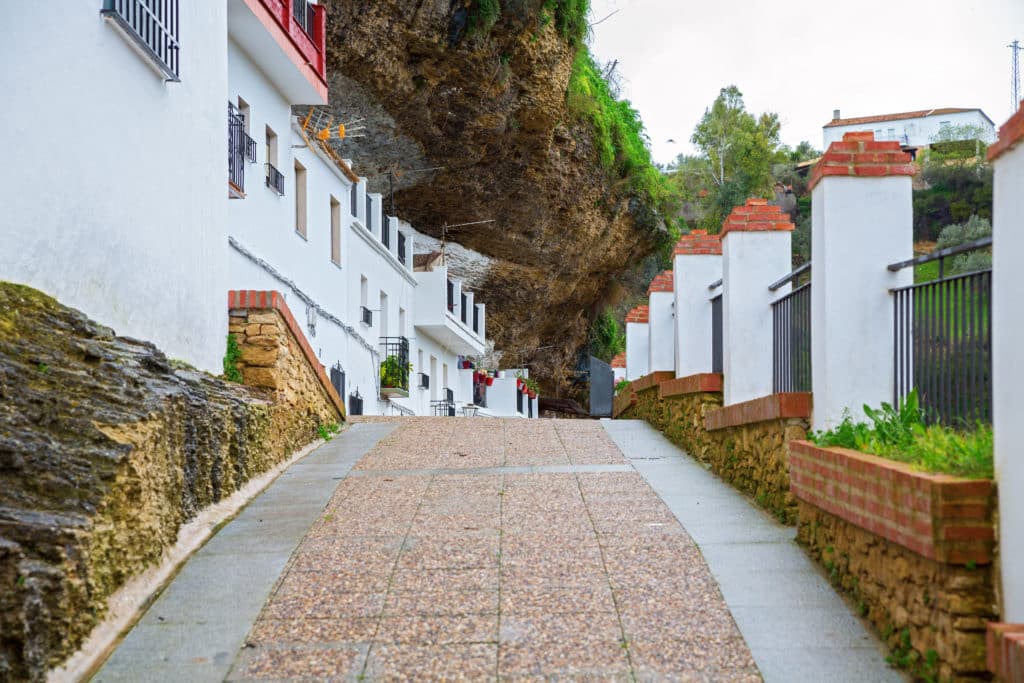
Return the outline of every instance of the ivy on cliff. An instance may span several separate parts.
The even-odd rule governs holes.
[[[501,0],[473,0],[468,10],[467,27],[469,35],[487,35],[501,18],[503,11],[508,11],[521,20],[526,20],[536,17],[538,31],[543,30],[553,23],[559,34],[573,47],[581,45],[589,29],[588,16],[590,0],[538,0],[522,0],[506,0],[504,9]]]

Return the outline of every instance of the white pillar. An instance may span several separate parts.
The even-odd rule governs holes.
[[[674,367],[675,330],[674,319],[673,274],[670,269],[655,276],[648,289],[649,299],[649,372],[664,371],[672,371]]]
[[[646,304],[635,308],[626,315],[626,378],[631,381],[649,374],[649,308]]]
[[[775,281],[791,272],[791,233],[793,225],[777,206],[769,206],[766,199],[748,199],[745,205],[735,207],[723,225],[722,233],[723,325],[723,401],[727,406],[772,394],[772,302],[783,290],[773,293],[767,287]]]
[[[1024,441],[1024,392],[1024,363],[1020,363],[1020,351],[1024,346],[1024,271],[1017,262],[1024,246],[1024,136],[1024,107],[1000,128],[999,140],[988,152],[994,167],[993,235],[992,372],[996,478],[999,486],[1000,549],[1003,597],[1002,622],[1024,623],[1024,497],[1024,452],[1020,446]]]
[[[842,142],[833,142],[813,172],[810,184],[812,191],[812,283],[811,292],[813,429],[826,429],[840,422],[846,409],[857,419],[863,419],[862,406],[894,401],[893,297],[889,289],[913,284],[913,268],[890,272],[886,265],[913,258],[912,176],[916,168],[896,141],[875,142],[873,133],[846,133]]]
[[[722,245],[718,235],[709,235],[703,230],[695,230],[681,237],[674,250],[675,373],[678,378],[712,371],[712,317],[710,300],[713,293],[708,286],[722,278]]]

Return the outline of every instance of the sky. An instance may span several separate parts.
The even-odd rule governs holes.
[[[944,107],[981,108],[999,127],[1011,114],[1011,50],[1005,46],[1017,38],[1024,46],[1024,0],[863,0],[853,3],[830,0],[790,0],[784,3],[761,0],[591,0],[592,49],[599,62],[617,60],[623,80],[623,94],[640,113],[648,133],[655,162],[667,163],[681,153],[694,153],[690,138],[696,124],[724,86],[735,83],[743,93],[747,110],[757,113],[772,111],[780,114],[782,142],[795,147],[802,139],[822,148],[822,126],[831,120],[834,108],[845,118]],[[1022,87],[1024,91],[1024,55],[1021,51]]]

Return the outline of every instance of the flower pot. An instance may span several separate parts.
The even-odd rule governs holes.
[[[494,382],[495,378],[493,377],[487,377],[485,381],[487,386],[492,386]]]
[[[530,399],[535,399],[537,395],[535,391],[531,390],[527,392]]]

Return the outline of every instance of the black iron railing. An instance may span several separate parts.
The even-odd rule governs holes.
[[[242,135],[245,152],[245,158],[251,163],[255,163],[257,160],[257,142],[248,134],[243,131]]]
[[[404,233],[400,232],[398,234],[398,240],[397,249],[399,262],[406,266],[407,252],[406,243],[407,239]]]
[[[472,328],[475,333],[479,333],[479,308],[474,304],[473,311],[473,317]]]
[[[454,284],[451,280],[447,280],[447,308],[449,312],[454,312],[454,307],[455,303],[454,298]]]
[[[467,323],[468,310],[467,312],[468,305],[468,301],[467,297],[465,293],[461,293],[460,302],[460,317],[463,324]]]
[[[360,307],[361,322],[368,326],[372,326],[373,322],[373,312],[365,306]]]
[[[712,315],[712,333],[711,337],[712,351],[712,372],[717,373],[723,373],[723,318],[722,295],[720,294],[711,299]]]
[[[443,400],[431,401],[431,405],[434,416],[453,417],[456,415],[454,403]]]
[[[430,376],[425,373],[419,373],[419,388],[424,389],[430,389]]]
[[[244,193],[245,147],[244,118],[233,104],[228,102],[228,161],[229,181],[239,193]]]
[[[444,400],[449,403],[454,404],[455,400],[454,397],[454,392],[451,388],[446,388],[442,390],[444,395]]]
[[[806,283],[772,303],[773,325],[773,392],[811,392],[811,283]]]
[[[349,395],[349,415],[363,415],[363,399],[357,391]]]
[[[992,284],[991,269],[984,269],[943,278],[943,258],[992,246],[991,237],[889,266],[893,270],[938,260],[940,264],[939,279],[892,290],[893,296],[895,384],[894,400],[899,401],[915,388],[927,419],[950,425],[972,424],[978,421],[990,422],[992,417],[991,328],[991,302]]]
[[[381,337],[380,341],[383,357],[380,368],[381,384],[382,389],[395,389],[408,391],[410,370],[409,357],[409,343],[406,337]]]
[[[330,381],[336,391],[340,397],[345,395],[346,373],[341,369],[340,361],[331,368],[330,375]]]
[[[293,0],[293,15],[296,21],[307,35],[312,37],[314,30],[314,5],[307,0]]]
[[[180,82],[179,55],[180,51],[179,34],[179,0],[104,0],[101,11],[102,15],[116,22],[121,28],[153,62],[168,81]]]
[[[267,187],[275,191],[279,196],[283,196],[285,194],[284,185],[284,176],[278,169],[268,162],[266,165],[266,183]]]

